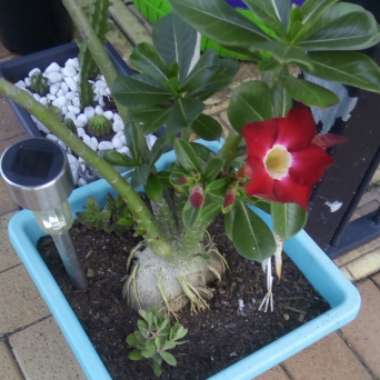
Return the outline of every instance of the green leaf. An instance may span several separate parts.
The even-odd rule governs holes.
[[[168,126],[176,130],[180,130],[181,128],[190,127],[195,120],[197,119],[202,112],[204,108],[204,104],[200,99],[187,97],[188,98],[182,98],[177,100],[172,108],[167,121]]]
[[[258,42],[263,42],[269,38],[246,18],[235,11],[225,2],[220,0],[169,0],[176,13],[194,27],[198,31],[207,36],[226,46],[247,47],[251,46]]]
[[[290,0],[245,0],[246,4],[251,11],[257,15],[265,22],[270,26],[278,30],[286,30],[282,27],[287,26],[292,4]]]
[[[156,349],[155,345],[153,341],[146,341],[145,344],[144,348],[141,352],[142,356],[147,359],[151,358],[155,355],[156,351]]]
[[[146,79],[139,75],[134,75],[132,76],[119,76],[112,86],[112,94],[118,102],[129,107],[136,107],[156,105],[170,101],[171,97],[171,93],[169,91],[147,83]]]
[[[273,109],[272,114],[273,117],[285,117],[288,113],[292,107],[292,99],[285,87],[280,83],[276,83],[278,84],[273,88],[272,97],[273,101],[272,102]]]
[[[268,226],[249,208],[241,201],[237,201],[234,207],[229,214],[227,214],[225,226],[227,235],[232,241],[239,254],[247,259],[261,262],[275,253],[276,244],[272,233]]]
[[[155,362],[152,363],[152,368],[155,376],[158,378],[161,376],[163,371],[159,363]]]
[[[212,141],[220,138],[222,134],[223,130],[221,126],[215,119],[210,116],[202,114],[193,122],[192,127],[193,131],[202,139]]]
[[[127,340],[128,345],[132,347],[138,347],[139,345],[139,341],[136,337],[135,333],[131,333],[133,334],[128,335]],[[138,358],[137,360],[139,360]]]
[[[243,83],[243,84],[233,92],[228,111],[229,120],[234,128],[239,131],[249,122],[263,121],[264,120],[271,119],[272,115],[272,96],[271,91],[268,85],[261,81],[251,81]]]
[[[283,203],[271,202],[271,212],[273,223],[273,227],[275,232],[284,240],[288,239],[297,233],[305,226],[307,219],[307,212],[302,208],[296,204],[290,203]]]
[[[323,50],[355,50],[366,49],[372,46],[373,38],[378,32],[378,26],[376,20],[373,15],[362,7],[355,4],[341,2],[330,8],[329,11],[324,13],[310,34],[297,39],[297,45],[310,51]]]
[[[196,171],[202,173],[204,164],[197,154],[193,147],[190,143],[183,139],[177,139],[175,143],[175,148],[176,156],[178,164],[186,170],[191,171]]]
[[[160,354],[160,355],[162,358],[168,365],[176,367],[177,365],[177,361],[174,356],[170,353],[165,351],[161,351]]]
[[[188,329],[187,329],[181,325],[179,325],[177,330],[176,331],[174,338],[174,339],[178,341],[179,340],[183,339],[188,333]]]
[[[117,166],[121,166],[131,168],[135,167],[137,164],[136,160],[131,159],[128,155],[119,153],[119,152],[113,150],[109,150],[104,152],[103,157],[107,162],[113,165]]]
[[[165,63],[154,48],[154,47],[146,43],[142,43],[135,47],[132,54],[130,58],[130,62],[133,67],[138,71],[150,77],[154,80],[160,83],[165,83],[168,79],[167,73],[167,69]]]
[[[214,180],[220,173],[224,167],[225,161],[218,157],[215,157],[208,161],[205,171],[204,176],[207,182]]]
[[[164,107],[157,105],[152,106],[144,106],[130,109],[130,113],[131,117],[134,121],[138,123],[139,127],[143,129],[144,134],[148,134],[156,132],[160,128],[165,124],[168,118],[173,111],[172,107]]]
[[[197,208],[194,208],[189,201],[187,201],[184,206],[182,210],[182,220],[184,227],[188,229],[192,228],[198,219],[200,214],[201,209]]]
[[[302,17],[302,21],[304,25],[313,22],[317,23],[322,15],[332,6],[340,0],[306,0],[302,6],[301,5],[300,10]]]
[[[315,106],[323,108],[329,107],[334,105],[338,103],[339,99],[337,95],[323,87],[310,82],[287,75],[282,77],[281,81],[288,92],[292,98],[309,106]]]
[[[310,60],[313,66],[313,70],[308,71],[312,74],[323,79],[329,80],[356,87],[373,92],[380,93],[380,69],[376,62],[364,54],[356,52],[315,52],[309,54]],[[308,72],[307,68],[304,69]]]
[[[160,176],[154,175],[150,175],[147,182],[145,189],[147,196],[153,201],[157,202],[163,198],[163,194],[165,189],[165,186],[159,177]]]
[[[128,354],[128,359],[132,361],[138,361],[144,359],[144,358],[140,352],[136,350],[133,351]]]
[[[169,14],[158,21],[153,28],[153,41],[155,46],[167,64],[177,63],[179,67],[180,80],[184,80],[188,74],[191,62],[195,52],[197,43],[197,33],[191,26],[180,19],[177,15]]]
[[[239,68],[239,65],[237,61],[218,57],[215,53],[209,50],[204,53],[182,87],[182,91],[186,92],[190,96],[199,97],[202,99],[206,99],[215,93],[223,89],[231,83]]]

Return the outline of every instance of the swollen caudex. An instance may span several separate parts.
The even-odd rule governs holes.
[[[192,311],[196,312],[207,308],[207,301],[213,294],[208,287],[210,283],[220,280],[226,268],[225,260],[214,247],[206,251],[201,255],[187,257],[179,256],[169,261],[158,256],[148,247],[141,246],[136,248],[132,253],[128,265],[128,277],[124,285],[123,294],[130,306],[137,310],[149,310],[153,308],[163,308],[172,313],[176,313],[190,301]]]

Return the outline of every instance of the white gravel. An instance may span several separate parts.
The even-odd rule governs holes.
[[[47,78],[50,86],[49,92],[46,96],[42,97],[37,94],[33,94],[34,98],[43,105],[52,105],[58,108],[61,112],[63,119],[71,119],[76,127],[78,137],[92,149],[99,152],[103,152],[107,150],[116,150],[121,153],[129,155],[129,151],[124,130],[124,124],[118,113],[108,110],[104,110],[104,102],[103,97],[111,94],[103,76],[99,75],[95,80],[91,82],[94,94],[94,99],[98,104],[94,107],[86,107],[82,112],[80,108],[79,79],[79,58],[69,58],[62,68],[58,63],[53,62],[42,72],[43,76]],[[33,121],[35,122],[38,129],[49,139],[56,142],[65,149],[74,180],[77,185],[81,186],[97,178],[93,171],[87,167],[81,158],[77,158],[65,144],[51,133],[45,126],[32,116]],[[99,140],[95,137],[88,135],[85,128],[89,119],[95,115],[103,115],[112,122],[113,135],[110,141],[103,141]],[[35,68],[30,71],[25,79],[17,82],[16,86],[22,89],[27,89],[30,85],[30,77],[41,72],[40,68]],[[147,143],[150,149],[157,139],[155,135],[147,135]]]

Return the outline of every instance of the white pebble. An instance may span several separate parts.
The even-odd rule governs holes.
[[[77,69],[79,68],[79,62],[78,58],[70,58],[66,61],[65,65],[65,69],[67,67],[71,67]]]
[[[90,119],[95,115],[95,111],[93,107],[85,107],[84,112],[84,116],[85,114],[87,118]]]
[[[77,130],[77,135],[80,137],[85,137],[83,136],[87,135],[84,128],[80,127],[78,127]]]
[[[51,63],[45,70],[45,74],[53,73],[55,72],[59,72],[61,69],[59,65],[55,62]]]
[[[128,155],[129,157],[130,155],[130,151],[128,147],[124,146],[121,148],[116,150],[119,152],[119,153]]]
[[[69,88],[65,82],[62,82],[60,85],[60,87],[61,91],[65,94],[69,92]]]
[[[87,182],[82,176],[80,179],[79,177],[78,184],[79,186],[83,186],[87,184]]]
[[[95,108],[95,113],[98,115],[103,115],[104,112],[101,106],[97,105]]]
[[[73,92],[70,91],[66,93],[65,96],[68,101],[72,102],[73,100],[76,96],[77,95]]]
[[[101,141],[98,145],[98,150],[102,151],[103,150],[113,150],[114,148],[113,144],[111,142],[107,141]]]
[[[41,97],[40,96],[39,94],[35,93],[33,93],[33,96],[35,100],[39,101]]]
[[[91,148],[91,139],[88,135],[84,135],[86,136],[83,136],[83,141],[87,146]]]
[[[118,134],[114,136],[112,140],[112,145],[117,149],[119,149],[123,147],[124,143],[120,135]]]
[[[75,124],[77,127],[78,128],[82,128],[87,125],[88,119],[85,114],[80,114],[77,118]]]
[[[19,88],[24,89],[26,88],[25,82],[23,80],[19,80],[19,81],[15,83],[15,86]]]
[[[56,95],[50,94],[48,94],[47,97],[48,100],[52,102],[53,101],[56,99]]]
[[[48,134],[47,134],[46,138],[52,141],[57,142],[58,140],[58,138],[54,135],[50,133]]]
[[[74,125],[76,120],[76,115],[70,112],[69,111],[66,115],[66,120],[69,119],[74,122]]]
[[[80,113],[80,111],[79,107],[75,107],[75,106],[68,105],[68,107],[67,107],[69,112],[74,114],[76,115]]]
[[[96,151],[98,147],[98,141],[96,137],[91,137],[91,148]]]
[[[57,94],[60,89],[60,85],[58,84],[54,84],[50,86],[50,94],[55,95]]]
[[[65,66],[62,71],[62,74],[66,77],[74,77],[77,73],[77,71],[75,67],[71,66]]]
[[[74,96],[72,99],[72,104],[77,107],[80,107],[80,98],[78,96]]]
[[[24,81],[26,87],[30,87],[31,83],[31,82],[30,78],[25,78]]]
[[[28,78],[32,78],[35,75],[37,75],[41,73],[41,70],[39,68],[35,68],[31,70],[28,75],[30,77]]]
[[[65,77],[64,79],[67,85],[70,89],[72,91],[76,92],[78,91],[78,87],[77,83],[73,78],[69,77]]]
[[[49,73],[45,73],[45,77],[48,79],[51,84],[57,83],[62,81],[62,75],[58,72],[51,72]]]
[[[66,98],[63,96],[57,98],[53,101],[53,105],[61,109],[65,106],[66,102]]]
[[[59,89],[56,95],[58,97],[65,97],[65,93],[60,89]]]
[[[113,115],[114,115],[112,111],[107,111],[103,114],[108,120],[112,120],[113,119]]]
[[[120,117],[118,115],[115,114],[114,118],[113,127],[113,131],[117,133],[118,132],[120,132],[124,130],[124,124]],[[116,119],[116,115],[117,116],[120,118],[118,119]]]
[[[47,106],[48,102],[47,98],[45,97],[41,97],[39,100],[39,101],[42,105]]]

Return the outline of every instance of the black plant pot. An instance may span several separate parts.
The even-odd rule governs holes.
[[[73,26],[69,16],[62,4],[60,0],[0,0],[0,39],[3,44],[9,51],[19,54],[27,54],[62,44],[71,40],[73,35]]]

